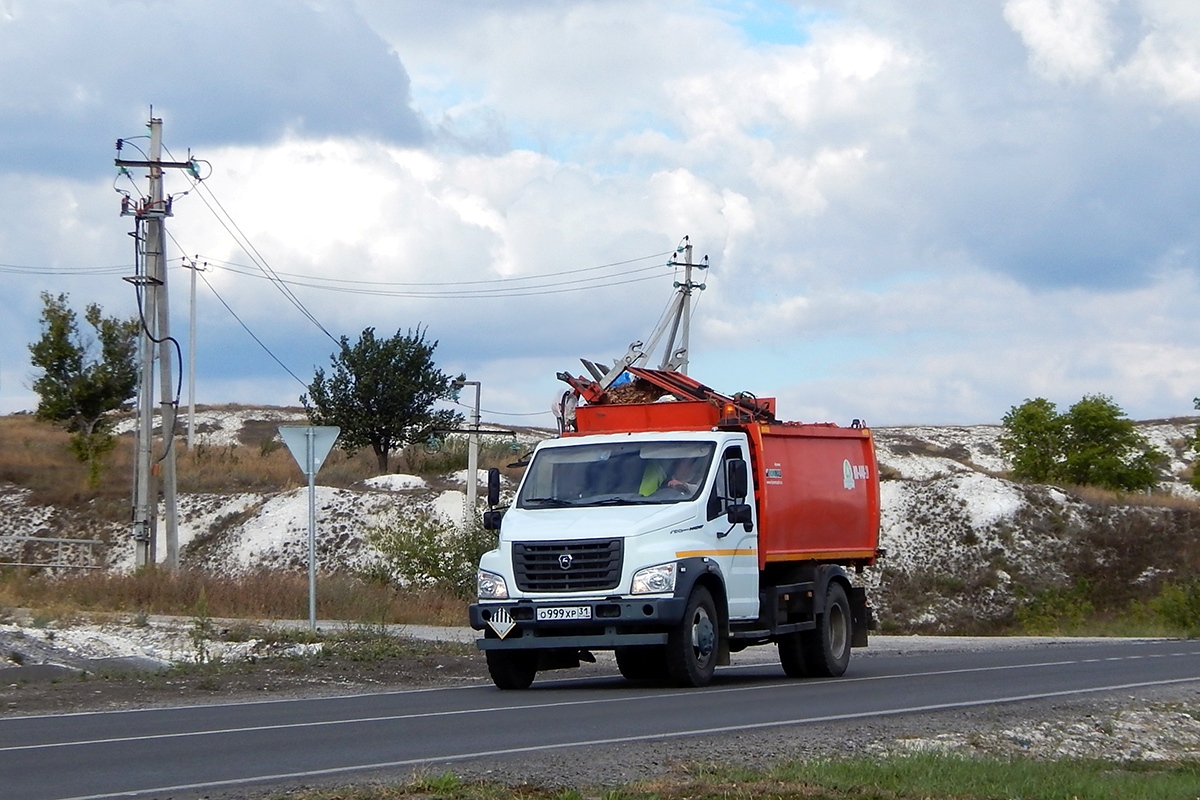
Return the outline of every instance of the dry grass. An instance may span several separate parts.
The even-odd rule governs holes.
[[[1064,489],[1069,495],[1083,502],[1097,506],[1110,506],[1117,505],[1175,509],[1180,510],[1200,510],[1200,502],[1190,498],[1158,492],[1119,492],[1095,486],[1072,486]]]
[[[266,570],[235,576],[223,576],[187,570],[175,573],[162,569],[143,570],[133,574],[89,574],[54,577],[13,569],[0,571],[0,607],[19,607],[31,609],[35,615],[69,621],[84,613],[107,612],[183,615],[194,614],[203,591],[208,614],[215,617],[267,619],[305,619],[308,615],[308,579],[306,574]],[[340,574],[318,576],[317,607],[319,618],[376,624],[406,624],[463,625],[465,617],[464,602],[448,593],[431,590],[409,590],[353,576]]]
[[[64,429],[38,420],[30,414],[0,416],[0,483],[11,483],[31,490],[31,502],[78,510],[90,509],[108,520],[122,520],[128,517],[133,448],[122,440],[106,459],[99,486],[94,489],[87,487],[87,467],[78,461],[68,448],[69,436]]]
[[[27,607],[60,620],[82,612],[191,614],[203,590],[211,615],[271,619],[302,619],[308,616],[307,574],[266,571],[231,577],[188,571],[148,570],[131,575],[87,574],[52,577],[24,570],[0,570],[0,607]],[[133,436],[124,435],[106,459],[98,487],[88,488],[86,469],[69,450],[67,431],[26,414],[0,417],[0,481],[29,489],[32,503],[77,511],[79,519],[98,518],[109,523],[128,521],[134,446]],[[305,481],[293,457],[277,438],[277,422],[260,419],[243,427],[238,444],[222,446],[200,444],[189,451],[182,439],[176,441],[179,492],[187,493],[275,492],[300,486]],[[321,618],[381,623],[462,625],[465,615],[463,600],[435,590],[405,590],[365,578],[342,574],[320,576],[318,583],[318,613]],[[452,441],[436,452],[413,446],[393,457],[393,470],[434,477],[466,467],[466,441]],[[336,448],[325,460],[319,478],[320,484],[346,488],[378,473],[376,459],[369,450],[349,455]],[[490,446],[485,438],[480,466],[503,466],[515,458],[507,444]]]
[[[69,450],[67,431],[27,414],[0,416],[0,483],[9,483],[29,489],[33,503],[94,513],[106,521],[121,522],[128,519],[135,443],[132,435],[119,436],[116,448],[105,459],[98,487],[87,486],[87,470]],[[238,444],[217,446],[200,443],[189,450],[182,439],[175,441],[178,491],[185,493],[273,492],[291,489],[304,484],[304,477],[290,452],[276,437],[278,422],[252,419],[242,430]],[[433,453],[420,446],[411,446],[392,456],[390,469],[430,477],[464,469],[467,463],[466,440],[460,437]],[[320,485],[347,488],[378,474],[376,458],[368,448],[349,456],[338,447],[327,456],[319,475]],[[506,442],[485,441],[480,452],[480,468],[497,466],[512,476],[520,473],[505,466],[516,457]]]

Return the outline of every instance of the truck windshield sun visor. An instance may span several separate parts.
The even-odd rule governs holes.
[[[539,450],[531,463],[516,504],[520,508],[529,509],[574,506],[606,506],[670,504],[689,501],[698,497],[707,482],[716,447],[713,441],[638,441],[556,447]]]

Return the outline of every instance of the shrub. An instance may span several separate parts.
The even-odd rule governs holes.
[[[1168,583],[1164,585],[1159,595],[1151,601],[1151,608],[1159,618],[1168,624],[1183,631],[1190,637],[1200,636],[1200,578],[1194,578],[1188,581]]]
[[[384,568],[399,581],[411,587],[440,589],[464,598],[473,597],[476,589],[476,569],[480,555],[495,547],[495,533],[484,530],[479,523],[458,526],[434,512],[413,510],[400,513],[391,520],[368,529],[368,541],[381,553]]]
[[[1030,600],[1017,608],[1016,613],[1017,621],[1025,632],[1032,635],[1063,634],[1079,630],[1096,610],[1089,599],[1090,585],[1086,579],[1080,579],[1073,586],[1065,588],[1053,588],[1039,593]]]

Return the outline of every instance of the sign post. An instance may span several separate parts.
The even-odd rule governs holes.
[[[335,426],[279,426],[278,430],[284,442],[306,476],[308,481],[309,515],[308,528],[309,584],[309,614],[310,630],[316,631],[316,607],[315,486],[315,476],[340,434],[340,428]]]

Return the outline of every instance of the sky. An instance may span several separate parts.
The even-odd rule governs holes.
[[[583,373],[579,358],[611,362],[654,331],[684,274],[668,262],[685,236],[706,263],[692,316],[689,374],[721,392],[775,396],[780,418],[878,425],[994,423],[1026,398],[1045,397],[1065,408],[1087,394],[1106,393],[1135,420],[1192,414],[1200,380],[1200,5],[1191,0],[479,0],[452,4],[406,0],[0,0],[0,414],[36,408],[28,346],[40,336],[41,292],[65,293],[76,310],[96,302],[111,316],[136,315],[134,220],[121,216],[121,196],[146,194],[145,169],[119,175],[114,158],[141,158],[151,114],[160,119],[169,159],[198,159],[201,181],[169,171],[168,288],[174,333],[187,359],[193,262],[203,268],[195,295],[195,402],[295,405],[318,368],[329,368],[337,337],[425,330],[440,369],[478,382],[485,421],[550,427],[557,372]]]

